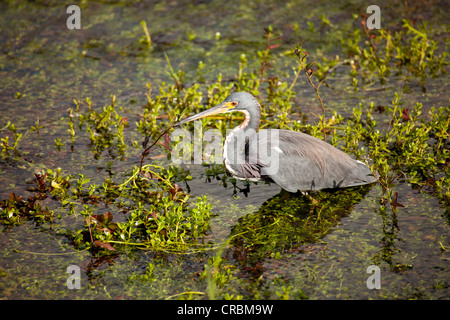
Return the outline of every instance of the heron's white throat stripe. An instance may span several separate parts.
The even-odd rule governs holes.
[[[233,110],[236,111],[240,112],[244,114],[244,120],[238,127],[242,129],[246,128],[250,120],[250,113],[246,110]]]

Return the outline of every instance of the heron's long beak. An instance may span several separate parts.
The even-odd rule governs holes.
[[[230,104],[232,103],[230,102],[223,102],[218,105],[209,109],[192,116],[185,119],[175,124],[175,126],[178,126],[186,123],[192,121],[209,116],[222,113],[226,113],[227,112],[231,109],[236,108]]]

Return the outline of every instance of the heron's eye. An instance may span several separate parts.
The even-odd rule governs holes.
[[[238,105],[238,102],[233,101],[232,103],[231,101],[231,105],[234,107]]]

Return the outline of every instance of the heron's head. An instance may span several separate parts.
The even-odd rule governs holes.
[[[238,111],[238,112],[249,113],[259,112],[260,107],[258,102],[254,96],[249,93],[245,92],[234,92],[218,105],[214,107],[190,117],[187,118],[177,123],[176,126],[195,120],[216,114],[226,113]]]
[[[234,92],[221,103],[227,106],[227,112],[241,111],[248,111],[250,112],[254,110],[259,110],[259,104],[255,97],[251,94],[246,92]]]

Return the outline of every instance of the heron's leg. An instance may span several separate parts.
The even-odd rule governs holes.
[[[311,200],[311,203],[314,207],[317,203],[318,204],[319,201],[315,199],[306,191],[301,191],[301,192],[310,202]]]
[[[250,191],[250,186],[248,183],[245,188],[239,188],[239,192],[242,193],[244,193],[245,197],[248,197],[248,195]]]

